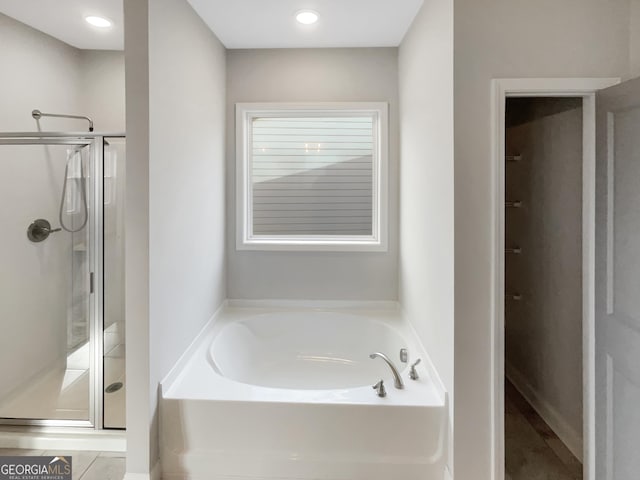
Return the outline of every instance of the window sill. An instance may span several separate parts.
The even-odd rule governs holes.
[[[333,241],[322,239],[314,240],[308,239],[304,240],[292,239],[275,239],[254,239],[241,241],[237,242],[236,247],[237,251],[276,251],[299,252],[386,252],[388,249],[386,243],[378,240],[349,240],[341,239]]]

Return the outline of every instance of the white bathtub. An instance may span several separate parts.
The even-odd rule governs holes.
[[[267,309],[226,307],[204,332],[163,383],[161,409],[161,458],[164,479],[222,480],[233,479],[286,479],[439,480],[443,479],[446,413],[444,392],[429,376],[427,360],[410,328],[401,321],[396,309],[313,309],[291,308]],[[395,389],[391,369],[380,359],[370,359],[369,354],[377,351],[387,354],[402,372],[405,389]],[[424,358],[418,368],[420,380],[409,380],[407,364],[399,362],[400,348],[408,348],[410,360]],[[378,397],[371,385],[384,378],[387,394],[385,398]]]

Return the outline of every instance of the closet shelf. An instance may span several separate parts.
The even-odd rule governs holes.
[[[506,201],[505,203],[505,207],[508,208],[521,208],[522,206],[522,201],[518,201],[520,200],[516,201]]]
[[[511,248],[505,248],[505,253],[508,254],[520,254],[522,253],[522,249],[519,247],[515,247]]]

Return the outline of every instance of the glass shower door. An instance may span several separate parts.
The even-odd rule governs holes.
[[[104,175],[103,192],[104,208],[103,212],[104,238],[104,326],[103,340],[104,348],[104,413],[103,422],[104,428],[125,428],[125,400],[126,390],[125,367],[124,265],[124,240],[125,218],[124,202],[126,142],[124,137],[104,137]]]
[[[95,154],[93,139],[52,138],[0,138],[0,221],[3,237],[0,253],[0,319],[2,325],[0,340],[0,416],[2,423],[64,425],[94,425],[95,346],[91,339],[95,333],[92,266],[94,261],[92,249],[94,225],[92,221],[94,200]]]

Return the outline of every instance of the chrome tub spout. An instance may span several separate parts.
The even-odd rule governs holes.
[[[393,374],[394,378],[394,384],[395,388],[399,389],[403,389],[404,385],[401,377],[397,369],[391,360],[384,354],[380,352],[376,352],[369,355],[371,359],[375,359],[376,357],[380,358],[385,361],[390,368]]]

